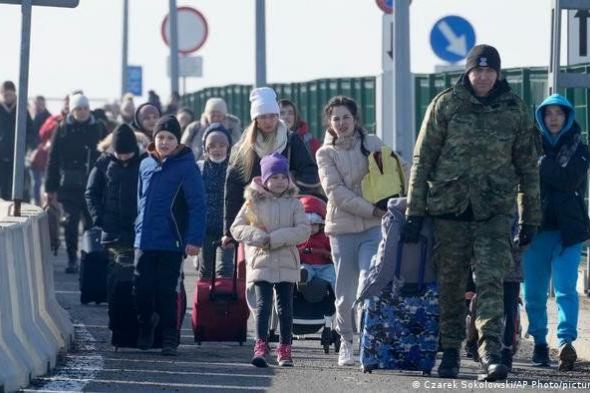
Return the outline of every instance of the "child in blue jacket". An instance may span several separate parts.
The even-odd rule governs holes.
[[[160,324],[163,339],[162,348],[162,355],[175,356],[178,343],[178,330],[176,318],[176,288],[184,255],[197,256],[202,246],[206,225],[205,193],[200,173],[191,149],[179,143],[181,132],[180,126],[175,116],[167,115],[159,119],[154,130],[154,142],[148,146],[148,157],[141,162],[138,184],[138,215],[135,227],[136,232],[135,245],[135,291],[139,325],[138,348],[147,349],[152,347],[156,325]]]

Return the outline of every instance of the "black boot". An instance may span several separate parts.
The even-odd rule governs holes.
[[[68,264],[65,270],[66,275],[67,274],[77,274],[79,270],[78,267],[78,263],[77,252],[73,251],[75,252],[68,251]]]
[[[571,343],[566,343],[561,346],[559,352],[559,358],[558,371],[572,371],[574,367],[574,363],[576,362],[577,358],[577,354],[574,348]]]
[[[549,350],[548,346],[545,342],[544,344],[535,344],[532,359],[534,366],[541,367],[548,367],[550,364]]]
[[[443,353],[442,360],[438,368],[438,373],[439,377],[444,378],[455,378],[458,376],[460,365],[460,360],[459,349],[450,348],[448,349],[444,349]]]
[[[162,333],[162,347],[161,354],[164,356],[177,356],[178,339],[179,339],[178,335],[178,331],[175,329],[165,329]]]
[[[149,321],[139,324],[139,332],[137,342],[139,349],[143,350],[147,350],[152,348],[154,342],[155,332],[157,326],[159,322],[159,316],[157,313],[153,313]]]
[[[472,358],[474,362],[479,362],[478,346],[477,341],[467,341],[465,344],[465,349],[466,355],[468,358]]]
[[[508,372],[512,372],[513,354],[511,349],[509,348],[503,348],[501,354],[501,363],[507,367]]]
[[[487,354],[480,359],[481,365],[483,370],[483,374],[478,378],[481,380],[490,382],[500,380],[505,380],[508,374],[508,370],[506,366],[502,363],[500,356],[491,354]]]

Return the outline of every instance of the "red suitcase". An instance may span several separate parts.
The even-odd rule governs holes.
[[[199,279],[196,284],[192,313],[192,325],[195,342],[199,344],[208,341],[236,341],[241,345],[246,342],[247,334],[247,323],[249,312],[245,297],[245,276],[238,278],[238,270],[245,270],[245,264],[236,246],[234,261],[234,270],[232,278],[216,278],[214,273],[212,279]],[[216,271],[213,265],[212,273]]]

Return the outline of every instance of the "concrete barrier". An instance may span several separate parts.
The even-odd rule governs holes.
[[[66,313],[57,303],[54,292],[53,269],[50,256],[47,215],[40,209],[29,205],[23,205],[23,217],[2,216],[9,210],[9,202],[0,201],[0,386],[0,392],[11,392],[28,385],[31,379],[49,372],[56,364],[58,352],[68,350],[72,340],[73,328]]]

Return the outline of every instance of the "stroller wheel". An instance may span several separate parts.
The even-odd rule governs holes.
[[[341,338],[339,334],[335,331],[332,331],[332,341],[334,345],[334,349],[335,353],[339,353],[339,351],[341,343]]]
[[[323,347],[325,348],[331,344],[333,340],[332,339],[332,330],[328,327],[324,327],[322,331],[321,338],[321,345],[325,346]]]

